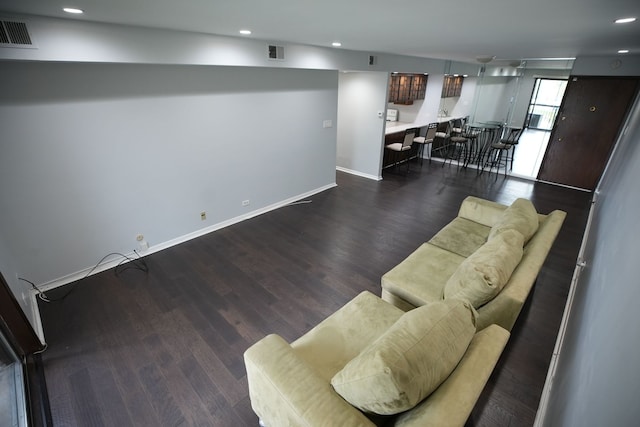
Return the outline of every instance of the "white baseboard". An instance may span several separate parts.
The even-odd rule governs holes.
[[[382,176],[377,176],[369,174],[367,174],[357,171],[342,167],[338,166],[336,166],[336,170],[343,172],[373,180],[380,181],[382,180]]]
[[[337,186],[335,182],[289,198],[273,204],[192,232],[153,246],[143,252],[139,252],[143,257],[160,251],[243,221],[291,204],[291,203],[322,192]],[[40,291],[45,292],[62,286],[109,269],[115,267],[122,262],[122,256],[116,257],[118,258],[105,260],[97,266],[92,265],[81,270],[39,285]],[[35,329],[44,344],[44,335],[39,311],[37,301],[37,291],[31,291],[32,305],[36,322]],[[139,257],[132,251],[123,255],[133,259]]]

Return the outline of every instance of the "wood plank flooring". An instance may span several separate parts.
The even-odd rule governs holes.
[[[40,305],[48,349],[42,355],[54,425],[62,426],[257,426],[258,419],[251,410],[242,355],[248,347],[268,333],[277,333],[291,342],[363,290],[380,293],[380,277],[455,217],[461,201],[469,194],[508,204],[517,197],[531,198],[540,213],[562,208],[569,214],[497,367],[470,418],[467,426],[531,426],[535,417],[587,217],[590,194],[575,190],[488,174],[425,162],[421,169],[416,163],[408,175],[386,174],[383,181],[377,182],[338,172],[338,187],[309,198],[311,202],[288,206],[146,257],[149,273],[130,269],[117,274],[112,269],[47,293],[53,299],[76,287],[65,300]]]

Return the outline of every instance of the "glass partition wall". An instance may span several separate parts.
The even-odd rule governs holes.
[[[536,179],[557,114],[573,64],[571,59],[555,60],[497,61],[480,66],[470,122],[499,122],[505,126],[525,128],[515,152],[512,175]]]

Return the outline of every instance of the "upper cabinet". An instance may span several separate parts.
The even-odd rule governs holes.
[[[425,95],[428,76],[423,74],[405,74],[395,73],[391,75],[389,90],[389,103],[410,105],[415,100],[420,100],[425,98]]]
[[[442,93],[441,98],[458,97],[461,95],[461,91],[464,78],[460,76],[445,75],[443,85]]]

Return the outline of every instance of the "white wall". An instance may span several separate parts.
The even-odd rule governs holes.
[[[450,117],[458,118],[467,116],[471,114],[473,108],[473,104],[478,78],[470,76],[464,79],[464,80],[460,97],[448,98],[443,98],[443,105],[447,110]]]
[[[352,173],[372,179],[381,180],[381,170],[387,93],[389,74],[381,72],[351,72],[339,74],[339,82],[337,140],[337,168]]]
[[[640,76],[640,55],[637,54],[633,55],[620,55],[613,57],[579,57],[575,60],[572,72],[572,75],[583,76],[589,75],[602,76]]]
[[[337,70],[442,72],[444,61],[440,60],[290,44],[278,42],[25,15],[3,16],[25,22],[36,48],[0,48],[2,155],[0,159],[0,205],[3,209],[0,238],[6,254],[0,264],[16,294],[29,295],[29,286],[14,279],[17,273],[47,288],[80,278],[103,254],[112,251],[130,252],[136,244],[131,237],[143,233],[154,251],[226,224],[251,211],[270,208],[293,196],[334,184],[336,161]],[[276,61],[267,58],[267,43],[285,45],[285,60]],[[251,199],[250,208],[239,208],[238,199]],[[332,120],[335,126],[325,129],[316,127],[325,120]],[[199,211],[208,211],[207,223],[200,222]],[[376,56],[375,66],[368,65],[369,53]],[[246,68],[202,67],[197,66],[237,66]],[[33,304],[24,311],[37,312]],[[276,73],[273,68],[290,70]],[[334,70],[322,73],[308,70]]]
[[[476,94],[477,102],[472,118],[474,122],[495,121],[505,122],[507,118],[510,92],[509,91],[509,83],[512,77],[505,77],[485,76],[478,79]]]
[[[2,15],[26,23],[36,49],[12,48],[0,48],[0,59],[46,61],[103,62],[161,64],[219,65],[284,68],[373,71],[395,71],[425,73],[442,73],[445,61],[435,59],[294,44],[275,41],[258,40],[250,37],[229,37],[207,34],[109,24],[69,19],[62,19],[25,15]],[[285,47],[285,60],[270,60],[267,56],[267,44],[277,44]],[[369,65],[369,54],[376,55],[375,65]],[[468,64],[459,66],[469,68]]]
[[[141,232],[152,246],[166,244],[297,196],[335,185],[336,127],[323,128],[323,120],[337,121],[338,72],[264,68],[34,62],[4,62],[0,68],[0,128],[4,134],[0,142],[0,212],[0,235],[14,262],[4,274],[10,278],[17,273],[39,284],[63,279],[94,265],[103,255],[113,251],[129,253],[137,246],[135,235]],[[207,211],[207,221],[200,220],[200,211]],[[251,200],[248,207],[241,206],[242,200]]]
[[[551,384],[547,410],[540,425],[569,427],[598,426],[636,426],[640,417],[640,407],[636,401],[640,392],[640,370],[636,367],[640,348],[640,319],[637,314],[640,291],[638,276],[638,243],[640,236],[637,217],[640,210],[640,193],[636,190],[640,177],[640,104],[637,100],[626,131],[618,144],[598,190],[599,194],[593,213],[593,222],[586,242],[584,256],[586,266],[578,281],[555,376]]]

